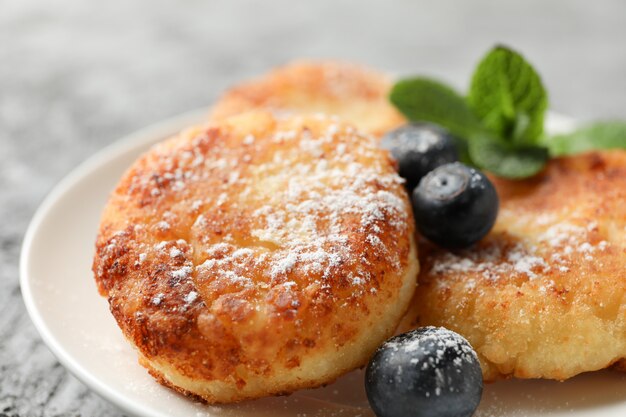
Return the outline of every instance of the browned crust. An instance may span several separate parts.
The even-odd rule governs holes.
[[[324,118],[290,118],[279,121],[266,112],[247,114],[212,125],[191,129],[145,153],[124,175],[105,208],[96,245],[93,269],[100,293],[109,299],[110,309],[127,338],[139,349],[143,363],[157,378],[211,402],[233,402],[328,383],[341,374],[363,364],[377,345],[392,333],[412,296],[417,268],[410,206],[404,188],[387,153],[377,149],[374,140],[343,124]],[[318,234],[298,236],[299,229],[308,227],[314,222]],[[341,212],[323,211],[327,200],[342,207]],[[280,228],[271,228],[274,216],[287,216]],[[374,205],[372,216],[360,210],[367,201]],[[291,213],[284,205],[301,205],[303,211]],[[292,249],[299,258],[292,263],[288,258]],[[307,251],[307,241],[320,249]]]
[[[145,367],[150,375],[154,378],[161,384],[181,394],[194,400],[210,404],[226,404],[234,402],[240,402],[242,398],[235,398],[212,395],[210,396],[206,394],[200,395],[188,389],[182,388],[186,384],[177,385],[168,379],[163,372],[156,369],[150,361],[140,357],[139,361],[141,365]],[[324,383],[315,380],[295,382],[288,386],[284,386],[282,391],[274,391],[266,395],[277,396],[287,396],[298,390],[310,388],[315,388],[333,383],[340,375],[337,375],[333,378],[326,379]]]
[[[254,109],[265,108],[281,114],[288,113],[307,114],[322,113],[339,116],[343,120],[353,123],[361,130],[378,136],[406,122],[404,118],[388,101],[388,96],[392,83],[391,78],[384,74],[357,64],[338,61],[316,61],[302,60],[277,68],[262,76],[240,84],[227,91],[218,101],[212,110],[211,119],[217,120]]]
[[[424,242],[420,244],[421,272],[418,279],[420,290],[416,292],[403,326],[440,325],[457,331],[466,337],[478,352],[486,380],[492,380],[504,377],[566,379],[579,373],[609,367],[626,356],[626,151],[614,150],[552,160],[543,174],[524,181],[510,181],[493,178],[500,197],[501,209],[496,225],[490,235],[471,250],[453,254]]]

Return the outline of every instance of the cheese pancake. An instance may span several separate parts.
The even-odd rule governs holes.
[[[466,337],[478,353],[485,378],[491,380],[503,377],[565,379],[580,373],[609,367],[626,357],[626,150],[612,150],[552,160],[543,174],[521,181],[493,180],[499,194],[501,207],[495,227],[490,234],[473,248],[453,253],[424,242],[420,244],[421,272],[418,279],[419,285],[402,328],[431,325],[448,327]]]
[[[372,134],[378,137],[404,123],[406,119],[388,102],[388,95],[393,81],[387,76],[374,70],[354,64],[334,61],[298,61],[276,69],[261,77],[238,85],[226,92],[212,110],[211,119],[217,120],[253,109],[264,108],[279,114],[313,114],[320,113],[337,116],[346,121],[352,123],[361,130]]]
[[[138,349],[140,361],[161,383],[214,404],[285,393],[329,383],[342,374],[365,364],[375,349],[394,332],[412,297],[418,268],[413,237],[413,221],[409,200],[387,152],[377,149],[376,140],[346,124],[322,117],[292,117],[277,119],[267,112],[253,112],[188,130],[148,151],[133,164],[112,194],[102,216],[93,267],[99,290],[109,301],[111,311],[128,340]]]

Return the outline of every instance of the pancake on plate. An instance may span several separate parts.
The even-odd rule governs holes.
[[[100,293],[108,299],[113,314],[127,339],[138,349],[140,361],[159,382],[212,403],[224,403],[288,392],[329,383],[345,372],[365,364],[375,349],[394,332],[413,294],[418,268],[410,203],[390,156],[376,147],[376,140],[333,118],[296,116],[278,119],[268,112],[252,112],[189,130],[150,149],[131,166],[113,192],[103,214],[97,241],[93,269]]]
[[[566,379],[582,372],[603,369],[626,358],[626,151],[612,150],[552,160],[543,174],[523,181],[493,180],[499,194],[501,207],[495,227],[488,236],[471,249],[453,253],[425,243],[420,243],[421,272],[418,279],[419,286],[401,329],[429,325],[444,326],[459,333],[468,339],[478,354],[486,381],[504,377]]]
[[[274,70],[256,79],[242,83],[227,91],[212,109],[211,118],[217,120],[253,109],[264,108],[280,114],[312,114],[319,113],[338,116],[343,120],[352,123],[359,129],[379,137],[404,123],[406,119],[388,102],[388,95],[392,85],[391,78],[375,70],[354,64],[335,61],[298,61]]]

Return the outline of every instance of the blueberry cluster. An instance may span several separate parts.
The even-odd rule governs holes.
[[[499,206],[497,193],[491,181],[481,172],[458,162],[458,155],[452,136],[441,127],[428,123],[410,123],[386,134],[381,141],[381,146],[389,151],[398,163],[400,175],[405,178],[408,189],[412,192],[412,201],[417,228],[422,235],[431,241],[445,248],[458,249],[470,246],[484,237],[491,229],[495,221]]]
[[[468,342],[461,336],[445,328],[423,327],[395,337],[384,343],[373,356],[367,368],[365,386],[370,405],[378,417],[469,417],[474,413],[481,399],[483,384],[481,368],[476,354]],[[411,194],[417,228],[424,237],[445,248],[458,249],[470,246],[484,237],[495,223],[499,204],[495,187],[483,173],[458,161],[458,155],[452,136],[441,127],[426,123],[411,123],[386,134],[380,143],[397,161],[400,175],[406,179],[407,188]]]

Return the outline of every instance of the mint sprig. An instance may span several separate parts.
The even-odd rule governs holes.
[[[507,142],[523,145],[534,145],[538,143],[543,132],[544,116],[548,103],[547,94],[539,76],[533,68],[521,55],[510,49],[503,46],[496,46],[482,60],[478,65],[472,78],[470,89],[467,99],[469,105],[486,129]]]
[[[626,149],[626,122],[614,120],[610,121],[597,122],[584,126],[573,132],[566,134],[555,135],[546,141],[551,156],[572,155],[592,150],[609,149]]]
[[[496,46],[480,62],[473,76],[469,95],[465,100],[450,87],[428,78],[415,77],[397,82],[391,92],[390,100],[409,120],[431,122],[443,126],[460,139],[460,149],[467,149],[467,156],[471,163],[502,177],[518,179],[533,175],[543,168],[548,158],[546,149],[539,145],[543,131],[543,122],[547,104],[547,95],[539,77],[532,67],[520,54],[503,46]]]
[[[424,121],[438,124],[449,130],[457,141],[461,160],[505,178],[518,179],[529,177],[541,171],[550,157],[575,154],[591,150],[620,148],[626,150],[626,122],[618,121],[597,122],[583,127],[571,133],[548,137],[544,132],[544,120],[548,102],[548,96],[538,74],[522,55],[504,46],[498,45],[488,52],[479,63],[473,74],[468,95],[465,99],[453,89],[438,81],[429,78],[415,77],[399,81],[394,85],[389,99],[410,121]]]
[[[487,134],[476,134],[469,142],[469,154],[471,159],[476,165],[501,177],[512,179],[520,179],[532,176],[536,174],[542,170],[549,158],[548,152],[546,148],[529,145],[517,145],[505,142],[499,139],[495,139]]]
[[[461,161],[470,165],[474,165],[469,155],[468,142],[464,139],[482,131],[482,127],[479,121],[467,105],[464,98],[453,89],[434,79],[422,77],[417,77],[398,81],[391,90],[390,101],[411,121],[428,121],[439,125],[445,128],[453,135]]]
[[[482,129],[480,122],[468,106],[464,98],[453,89],[436,80],[423,77],[417,77],[398,81],[393,87],[389,96],[390,100],[409,120],[418,121],[428,121],[444,127],[454,135],[465,138]]]

